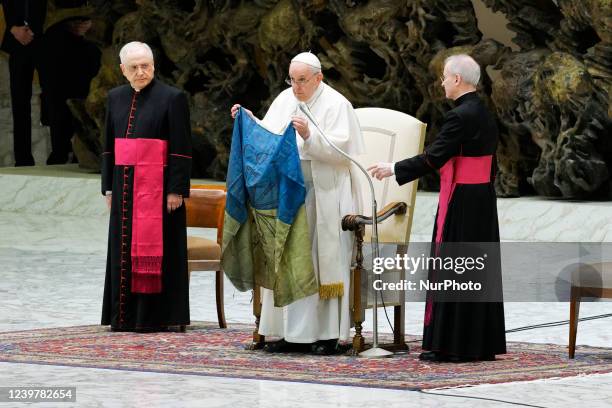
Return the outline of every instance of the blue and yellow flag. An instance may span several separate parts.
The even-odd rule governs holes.
[[[311,246],[304,204],[306,193],[294,128],[289,125],[283,135],[274,134],[259,125],[241,108],[235,117],[227,179],[227,196],[222,251],[222,268],[237,290],[244,291],[252,289],[257,285],[273,290],[275,306],[281,307],[319,291],[313,267]]]

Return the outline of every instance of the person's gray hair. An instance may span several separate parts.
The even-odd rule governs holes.
[[[126,63],[125,62],[128,58],[130,54],[138,53],[139,52],[143,52],[149,56],[153,60],[154,58],[153,53],[150,47],[146,43],[135,41],[126,44],[122,47],[119,53],[119,57],[122,65]]]
[[[463,81],[474,86],[478,85],[480,78],[481,72],[479,64],[470,56],[466,54],[457,54],[447,57],[444,62],[444,65],[450,73],[459,75]]]

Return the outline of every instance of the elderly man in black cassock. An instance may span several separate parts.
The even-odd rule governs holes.
[[[107,265],[101,325],[110,325],[112,330],[145,332],[162,331],[175,326],[184,326],[190,324],[188,285],[186,231],[186,215],[183,200],[189,195],[191,163],[191,134],[189,108],[186,95],[179,90],[154,79],[154,63],[152,51],[147,44],[131,41],[120,50],[121,69],[129,84],[112,89],[108,94],[102,172],[102,190],[110,210],[110,220]]]
[[[446,59],[441,80],[446,97],[455,101],[456,107],[445,114],[444,122],[435,140],[420,155],[394,163],[379,163],[369,168],[373,177],[380,179],[394,175],[400,186],[436,170],[440,170],[440,196],[433,236],[433,248],[439,248],[445,243],[482,243],[499,242],[499,231],[494,184],[495,164],[494,160],[498,137],[496,121],[475,91],[480,78],[480,67],[469,55],[459,54]],[[458,362],[484,360],[494,360],[496,354],[506,353],[504,311],[501,296],[501,270],[498,264],[484,271],[490,275],[486,278],[499,293],[493,297],[499,301],[469,302],[433,301],[431,292],[427,294],[422,348],[427,351],[418,356],[421,360]]]

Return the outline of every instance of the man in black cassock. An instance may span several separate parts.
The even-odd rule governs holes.
[[[13,135],[15,166],[31,166],[35,164],[31,149],[31,108],[32,86],[34,71],[38,67],[40,44],[47,8],[47,0],[1,0],[6,26],[1,49],[9,54],[9,67],[13,128]]]
[[[184,326],[190,323],[189,306],[185,207],[182,200],[189,196],[191,163],[191,137],[189,109],[186,95],[179,90],[154,79],[154,64],[152,51],[145,43],[133,42],[125,45],[120,51],[121,69],[129,84],[112,89],[108,94],[102,172],[102,192],[106,197],[110,213],[107,265],[101,325],[110,325],[112,330],[149,332],[165,330],[171,326]]]
[[[395,174],[397,182],[402,185],[436,170],[440,170],[441,190],[433,236],[433,248],[440,248],[444,243],[499,242],[499,231],[494,184],[495,164],[494,160],[498,136],[496,121],[475,91],[480,77],[480,67],[470,56],[461,54],[449,57],[445,62],[442,83],[447,98],[454,100],[457,106],[448,112],[435,141],[420,155],[394,163],[379,163],[369,168],[374,177],[381,179]],[[457,362],[495,359],[495,355],[506,353],[504,313],[501,297],[501,270],[498,264],[486,270],[488,283],[493,283],[490,290],[497,290],[496,301],[482,302],[467,302],[433,301],[431,292],[427,296],[423,340],[423,352],[418,358],[427,361],[450,361]],[[500,259],[494,256],[494,263]]]

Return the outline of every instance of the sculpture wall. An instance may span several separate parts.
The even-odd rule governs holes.
[[[78,114],[82,127],[76,149],[84,166],[97,167],[106,91],[123,82],[118,66],[118,49],[125,43],[136,39],[150,44],[156,54],[156,76],[185,90],[190,96],[194,145],[194,177],[225,178],[232,123],[228,110],[233,103],[240,103],[262,116],[276,94],[286,87],[284,81],[291,56],[306,49],[316,53],[322,61],[325,80],[351,100],[355,107],[376,106],[404,111],[428,123],[427,141],[434,139],[443,115],[449,107],[439,82],[444,57],[457,52],[469,52],[484,67],[480,91],[499,120],[501,134],[497,157],[499,171],[495,184],[501,196],[516,196],[535,193],[546,196],[583,199],[612,197],[612,155],[611,86],[612,80],[612,2],[604,0],[482,0],[490,9],[504,13],[509,22],[508,28],[516,33],[514,50],[494,40],[482,38],[471,0],[375,0],[365,1],[331,0],[209,0],[139,0],[92,1],[97,9],[93,37],[104,47],[103,66],[85,103],[74,101],[71,108]],[[420,184],[426,189],[435,189],[437,182],[434,175]],[[496,71],[495,82],[488,74]]]

